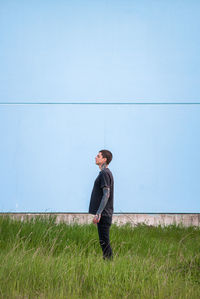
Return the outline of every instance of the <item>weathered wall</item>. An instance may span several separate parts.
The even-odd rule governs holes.
[[[184,226],[200,226],[200,212],[195,214],[113,214],[113,223],[119,225],[123,225],[129,222],[133,226],[144,223],[143,224],[156,226],[160,225],[165,226],[173,224],[177,225],[181,224]],[[41,217],[45,217],[56,216],[56,223],[63,222],[70,224],[76,223],[81,224],[90,224],[92,221],[92,215],[85,213],[0,213],[0,216],[5,216],[9,215],[12,219],[19,219],[22,221],[33,218]]]

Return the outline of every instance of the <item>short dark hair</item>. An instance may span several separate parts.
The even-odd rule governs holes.
[[[102,153],[102,157],[107,159],[106,164],[108,165],[111,161],[113,156],[111,152],[108,150],[99,150],[101,151],[98,151]]]

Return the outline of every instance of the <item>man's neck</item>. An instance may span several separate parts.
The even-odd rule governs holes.
[[[99,167],[102,171],[103,170],[109,166],[105,163],[101,165],[99,165]]]

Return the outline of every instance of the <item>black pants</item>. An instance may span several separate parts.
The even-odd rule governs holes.
[[[109,235],[109,231],[111,226],[112,220],[112,216],[103,216],[102,214],[100,221],[97,225],[98,229],[99,239],[100,245],[102,249],[103,253],[103,258],[106,259],[111,259],[113,258],[112,249],[110,245]]]

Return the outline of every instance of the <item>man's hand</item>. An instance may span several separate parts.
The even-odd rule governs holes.
[[[101,214],[97,215],[95,215],[93,219],[93,223],[95,224],[99,223],[99,222],[101,218]]]

